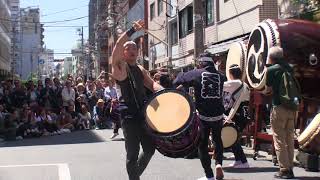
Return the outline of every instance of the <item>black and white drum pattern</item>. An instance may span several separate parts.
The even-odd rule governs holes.
[[[257,89],[261,89],[265,86],[266,80],[266,64],[269,64],[268,60],[269,58],[269,48],[276,46],[280,46],[280,34],[277,25],[273,20],[267,19],[256,26],[251,33],[249,38],[247,58],[246,73],[248,81],[251,87]]]
[[[242,80],[245,80],[246,78],[246,72],[245,70],[247,58],[247,47],[244,41],[240,41],[232,44],[229,49],[226,64],[226,72],[228,72],[229,69],[231,65],[236,64],[241,68],[242,74]],[[230,73],[226,73],[228,80],[230,80],[229,74]]]

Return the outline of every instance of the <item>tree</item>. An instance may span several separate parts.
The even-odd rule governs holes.
[[[291,0],[294,4],[300,6],[302,10],[303,11],[308,11],[318,9],[320,8],[320,0]]]

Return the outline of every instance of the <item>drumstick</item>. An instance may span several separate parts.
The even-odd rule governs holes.
[[[184,86],[182,85],[178,85],[180,86],[176,87],[177,90],[182,90]]]
[[[143,27],[142,27],[144,31],[152,36],[156,39],[163,43],[167,46],[168,46],[168,43],[162,40],[158,37],[152,33],[148,31],[148,30]],[[137,22],[132,22],[135,24],[141,27]]]

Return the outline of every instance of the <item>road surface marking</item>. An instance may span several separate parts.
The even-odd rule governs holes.
[[[64,163],[60,163],[56,164],[34,164],[18,165],[10,165],[0,166],[0,168],[7,168],[24,167],[32,167],[49,166],[57,166],[58,168],[59,180],[71,180],[71,177],[69,169],[68,164]]]

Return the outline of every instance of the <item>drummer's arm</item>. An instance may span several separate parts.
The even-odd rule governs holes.
[[[143,74],[144,80],[143,78],[144,84],[147,88],[153,92],[156,92],[160,90],[164,89],[161,85],[154,81],[149,74],[150,73],[146,70],[140,65],[138,65],[138,66],[142,72]]]
[[[193,77],[191,72],[186,72],[188,73],[179,73],[175,80],[173,81],[173,85],[179,90],[183,89],[183,87],[188,87],[192,86]]]

